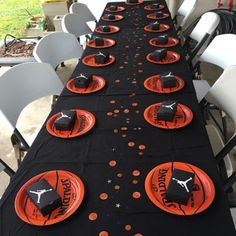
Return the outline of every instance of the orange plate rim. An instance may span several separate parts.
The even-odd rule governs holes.
[[[168,163],[163,163],[155,167],[150,171],[146,177],[145,182],[145,190],[147,195],[152,202],[152,203],[158,207],[162,210],[172,214],[184,216],[193,215],[198,214],[205,210],[210,206],[214,199],[215,195],[215,188],[212,180],[211,179],[204,171],[197,167],[193,165],[188,163],[178,162],[166,162]],[[174,164],[174,166],[181,169],[181,166],[186,165],[190,166],[196,173],[201,173],[207,180],[211,187],[211,194],[207,201],[205,201],[204,206],[196,213],[192,214],[188,213],[184,215],[184,214],[179,212],[170,210],[161,204],[160,203],[153,194],[153,193],[150,186],[151,179],[155,171],[159,168],[163,167],[164,166],[171,165]]]
[[[104,9],[108,12],[120,12],[125,10],[125,8],[121,6],[118,6],[119,9],[114,11],[111,11],[108,6],[106,9]]]
[[[161,104],[161,102],[157,103],[156,103],[149,106],[144,110],[144,117],[147,122],[155,127],[163,129],[170,129],[168,130],[174,129],[178,129],[186,126],[191,122],[193,118],[193,114],[190,108],[187,107],[187,106],[180,103],[178,103],[178,107],[179,107],[185,112],[187,111],[190,115],[191,116],[187,117],[186,122],[178,126],[169,126],[174,123],[172,122],[168,122],[162,121],[164,122],[168,124],[169,125],[164,126],[156,123],[155,124],[152,118],[151,120],[148,116],[148,113],[150,109],[151,109],[155,106],[160,106]]]
[[[75,88],[74,85],[74,79],[70,79],[67,83],[66,86],[68,90],[74,93],[81,94],[87,94],[96,92],[100,90],[105,86],[106,82],[101,76],[93,75],[92,78],[93,81],[98,81],[100,85],[101,86],[93,90],[88,90],[88,87],[87,89],[79,88]]]
[[[92,55],[85,56],[82,60],[83,64],[84,64],[91,67],[104,67],[109,65],[115,62],[115,60],[116,60],[114,56],[110,55],[110,61],[104,64],[94,64],[96,63],[92,64],[88,63],[87,60],[89,60],[95,56],[97,54],[90,54]]]
[[[157,64],[161,64],[159,65],[166,64],[171,64],[179,61],[180,59],[180,54],[176,53],[178,52],[171,51],[167,51],[167,55],[171,55],[175,56],[175,60],[171,61],[162,61],[164,60],[160,61],[156,61],[151,59],[150,57],[151,53],[149,53],[146,57],[147,60],[152,63]]]
[[[63,138],[67,139],[68,138],[72,138],[80,136],[90,131],[93,127],[95,123],[96,119],[94,115],[90,112],[85,110],[79,109],[71,109],[77,112],[77,116],[81,114],[81,113],[90,116],[90,123],[88,127],[80,132],[79,132],[65,136],[65,134],[56,134],[53,130],[51,126],[53,125],[53,123],[59,114],[61,112],[59,112],[55,114],[49,118],[46,124],[46,128],[49,133],[54,136],[59,138]]]
[[[106,44],[107,43],[109,44],[102,46],[97,46],[94,44],[94,40],[91,40],[87,42],[87,46],[92,47],[90,48],[95,48],[99,49],[112,47],[113,46],[116,44],[116,41],[112,39],[108,38],[103,38]]]
[[[175,76],[175,77],[178,82],[180,86],[178,87],[166,88],[167,91],[165,91],[165,88],[160,88],[160,90],[156,90],[148,86],[148,82],[153,79],[155,78],[158,79],[160,78],[160,75],[155,75],[148,77],[144,82],[144,87],[148,90],[152,92],[159,93],[166,93],[164,94],[176,92],[180,90],[184,87],[185,83],[185,82],[181,77],[177,76]]]
[[[151,10],[149,11],[154,10],[156,11],[164,9],[166,7],[164,5],[160,4],[159,8],[153,9],[150,8],[151,5],[150,4],[144,7],[145,10]]]
[[[147,15],[148,20],[149,19],[153,19],[156,20],[154,19],[158,20],[165,19],[169,17],[170,16],[169,13],[163,13],[163,16],[161,17],[156,17],[152,15],[155,13],[151,13]]]
[[[119,21],[125,18],[123,17],[125,16],[119,15],[115,15],[115,19],[108,19],[104,18],[104,16],[100,18],[104,21],[113,22]]]
[[[109,32],[104,32],[102,31],[98,28],[95,29],[96,32],[102,34],[112,34],[116,33],[120,31],[120,28],[117,26],[112,25],[108,25],[111,29],[111,31]]]
[[[79,177],[71,172],[63,170],[49,170],[51,171],[44,172],[37,175],[28,180],[20,189],[17,194],[14,202],[15,210],[20,219],[31,225],[44,226],[55,224],[64,220],[70,216],[78,209],[81,204],[83,200],[85,191],[83,182],[82,181]],[[47,174],[51,175],[50,174],[54,172],[57,171],[60,176],[60,173],[71,177],[70,179],[75,183],[77,182],[79,186],[79,198],[77,199],[76,206],[62,216],[55,219],[49,220],[48,220],[47,224],[44,224],[45,219],[42,223],[41,221],[36,223],[34,223],[28,220],[26,215],[21,211],[20,206],[21,205],[20,200],[23,194],[24,194],[25,188],[31,184],[31,183],[35,182],[43,176],[43,175]]]
[[[153,30],[148,27],[148,25],[144,27],[144,29],[145,31],[155,33],[164,32],[170,29],[170,26],[166,24],[160,24],[160,28],[161,26],[162,28],[163,29]]]
[[[173,47],[179,44],[179,39],[172,37],[168,37],[168,40],[170,40],[174,43],[170,44],[171,43],[167,44],[159,44],[159,45],[154,43],[155,38],[153,38],[149,40],[149,44],[156,47],[161,48]]]

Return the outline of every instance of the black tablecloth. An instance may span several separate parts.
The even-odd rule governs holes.
[[[146,2],[136,6],[129,6],[124,3],[107,3],[109,4],[123,6],[127,10],[117,13],[125,17],[122,21],[110,23],[121,28],[120,32],[106,36],[116,40],[116,46],[101,51],[110,53],[116,57],[116,63],[103,68],[94,68],[86,66],[80,62],[73,73],[72,77],[81,73],[93,73],[102,76],[107,82],[106,87],[97,93],[84,95],[73,94],[65,88],[49,117],[63,109],[81,108],[92,112],[96,118],[95,127],[85,135],[71,139],[62,139],[51,136],[47,131],[44,125],[38,136],[1,200],[0,215],[0,235],[5,236],[41,235],[45,236],[54,235],[61,236],[68,235],[97,236],[100,232],[105,231],[114,236],[129,235],[144,236],[165,235],[236,235],[225,195],[223,191],[219,175],[204,125],[192,83],[192,74],[184,58],[183,49],[178,45],[170,49],[181,54],[181,61],[168,65],[158,65],[148,62],[145,58],[148,53],[156,49],[147,42],[158,34],[144,31],[143,27],[153,21],[145,17],[152,11],[145,11],[143,7],[151,2]],[[68,170],[80,177],[85,184],[85,196],[82,204],[74,214],[64,221],[57,224],[45,227],[32,226],[21,221],[15,212],[14,205],[15,196],[22,185],[32,177],[39,173],[55,169]],[[157,207],[150,201],[145,192],[144,185],[145,178],[151,169],[159,164],[172,161],[188,162],[199,167],[209,175],[214,183],[216,191],[215,199],[209,208],[200,214],[184,217],[170,214],[163,211]],[[184,128],[173,130],[158,129],[148,124],[143,117],[144,109],[150,105],[168,99],[173,99],[188,106],[193,112],[193,121]],[[143,85],[144,80],[150,76],[164,71],[171,71],[185,80],[185,86],[181,91],[170,94],[161,94],[153,93],[145,89]],[[170,17],[159,21],[172,26],[167,34],[176,37],[176,33]],[[98,52],[98,50],[87,47],[82,57]],[[96,212],[99,218],[91,222],[88,217],[91,212]],[[99,199],[100,193],[106,193],[110,196],[105,202]],[[139,192],[142,196],[137,199],[132,198],[132,192]],[[111,159],[116,161],[116,167],[108,166]],[[134,170],[138,170],[141,174],[137,177],[132,174]],[[98,25],[108,25],[107,21],[100,20]],[[140,145],[145,145],[146,150],[139,150]],[[136,146],[130,147],[128,142],[133,142]],[[168,13],[167,6],[163,11]],[[112,116],[106,115],[112,111]],[[160,2],[166,6],[164,0]],[[116,184],[120,188],[115,188]]]

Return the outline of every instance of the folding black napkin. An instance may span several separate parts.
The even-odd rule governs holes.
[[[158,11],[153,13],[156,17],[163,17],[163,12],[162,11]]]
[[[114,5],[112,5],[108,8],[113,11],[114,11],[118,9],[118,7]]]
[[[100,26],[100,30],[103,32],[110,32],[111,30],[109,26]]]
[[[62,110],[58,116],[54,123],[54,127],[58,130],[65,131],[69,131],[73,128],[76,118],[76,112],[71,110]]]
[[[160,107],[157,111],[157,120],[172,121],[174,117],[177,110],[177,102],[173,100],[169,100],[162,102],[162,103]]]
[[[74,83],[75,87],[80,88],[87,88],[92,80],[92,75],[88,75],[80,74],[80,75],[75,77],[74,79]]]
[[[160,4],[161,3],[152,3],[150,6],[151,9],[155,9],[159,8]]]
[[[149,24],[149,28],[152,30],[159,30],[160,28],[160,23],[158,21],[154,21],[156,22],[153,22]]]
[[[160,61],[165,58],[167,54],[167,50],[165,49],[158,49],[154,51],[150,54],[150,57],[151,59],[156,61]]]
[[[113,20],[115,19],[115,15],[113,14],[105,14],[104,16],[106,19]]]
[[[160,74],[160,79],[162,87],[163,88],[167,88],[176,87],[177,83],[176,77],[174,76],[172,72],[164,72]]]
[[[168,35],[159,35],[161,36],[157,36],[155,40],[156,44],[167,44],[168,42]]]
[[[39,180],[39,181],[32,184],[27,188],[26,189],[27,194],[32,201],[38,209],[42,214],[44,216],[45,216],[51,213],[52,211],[61,206],[62,203],[60,195],[53,189],[53,187],[44,179]]]
[[[140,1],[136,0],[127,0],[128,3],[138,3]]]
[[[167,188],[167,197],[168,201],[175,202],[185,205],[187,205],[189,198],[190,198],[193,187],[195,174],[191,172],[184,171],[179,169],[174,169],[172,173],[171,179]]]
[[[104,39],[100,37],[95,37],[94,40],[95,45],[98,46],[104,46]]]
[[[108,62],[110,57],[110,54],[109,53],[105,53],[99,52],[99,53],[95,55],[95,63],[98,64],[104,64]]]

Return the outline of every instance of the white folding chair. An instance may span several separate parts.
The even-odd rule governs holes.
[[[208,46],[205,50],[198,58],[198,62],[194,65],[194,69],[192,70],[199,70],[200,64],[202,62],[206,62],[217,65],[223,69],[224,69],[232,65],[236,65],[236,35],[234,34],[223,34],[215,37]],[[205,81],[204,83],[200,80],[194,80],[194,85],[198,99],[199,103],[206,94],[210,87]],[[197,73],[200,74],[200,72]]]
[[[11,137],[11,140],[16,152],[16,156],[18,160],[19,165],[24,154],[29,148],[28,144],[16,127],[17,121],[19,116],[26,105],[39,98],[51,95],[56,95],[60,94],[63,88],[63,85],[56,73],[50,65],[46,63],[25,63],[17,65],[13,67],[4,73],[0,78],[0,112],[6,119],[9,123],[11,127],[13,134]]]
[[[214,143],[213,139],[217,140],[218,139],[212,147],[214,152],[217,153],[216,159],[219,164],[223,159],[227,172],[225,177],[229,177],[226,182],[224,187],[226,191],[233,186],[231,185],[236,182],[236,171],[232,175],[233,169],[228,153],[235,147],[236,143],[236,95],[235,91],[236,83],[236,65],[233,65],[226,68],[223,73],[209,90],[206,96],[206,100],[210,103],[214,104],[226,113],[231,119],[234,125],[234,131],[230,138],[226,144],[223,142],[220,134],[216,128],[212,125],[207,125],[207,128],[210,139]],[[234,199],[230,198],[232,203],[232,199],[234,203],[234,207],[230,210],[235,221],[236,219],[236,195],[234,192]],[[232,193],[229,193],[229,196],[231,196]]]
[[[67,60],[75,58],[80,58],[83,52],[83,48],[80,45],[77,39],[73,34],[61,32],[55,32],[50,34],[43,37],[37,44],[34,49],[33,54],[35,58],[38,62],[43,62],[48,63],[55,69],[61,63],[62,63]]]
[[[88,22],[89,25],[93,31],[97,22],[97,20],[96,18],[86,4],[78,2],[74,2],[76,3],[72,3],[69,9],[69,12],[72,13],[78,14],[83,22]],[[91,24],[89,23],[93,22],[96,23],[91,25]],[[95,2],[94,4],[96,4]]]
[[[220,20],[220,19],[219,15],[213,12],[207,12],[202,15],[200,19],[186,40],[184,45],[188,52],[189,56],[188,60],[190,63],[192,59],[198,54],[202,53],[206,47],[215,32],[216,29],[219,24]],[[193,49],[189,49],[190,45],[189,44],[193,39],[196,43],[196,45]]]
[[[80,42],[81,42],[80,36],[86,35],[87,38],[89,33],[90,35],[92,32],[92,31],[87,24],[81,17],[79,14],[74,13],[70,13],[65,15],[64,15],[62,19],[62,28],[63,32],[74,34]]]
[[[177,22],[177,29],[178,31],[182,30],[187,22],[187,21],[192,13],[196,7],[198,2],[197,0],[184,0],[184,1],[181,5],[178,10],[175,18],[174,18]]]

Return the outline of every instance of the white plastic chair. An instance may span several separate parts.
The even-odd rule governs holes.
[[[80,38],[81,36],[91,34],[92,32],[92,31],[89,27],[85,21],[83,21],[83,20],[79,14],[71,13],[64,15],[62,19],[62,28],[63,32],[74,34],[77,38],[78,39],[81,41]]]
[[[181,30],[183,28],[187,21],[190,16],[196,7],[197,6],[197,2],[199,1],[195,0],[184,0],[184,1],[179,8],[177,12],[177,15],[175,16],[180,16],[183,18],[178,21],[180,22],[177,22],[177,30]]]
[[[51,95],[56,95],[60,94],[64,86],[63,85],[56,73],[50,65],[46,63],[36,63],[25,63],[17,65],[13,67],[4,73],[0,78],[0,113],[4,116],[11,126],[13,134],[11,138],[12,144],[16,147],[19,152],[15,155],[19,157],[18,164],[19,164],[21,160],[22,154],[29,149],[29,146],[16,127],[17,121],[20,114],[24,107],[33,101],[39,98]]]
[[[202,62],[206,62],[217,65],[223,69],[224,69],[232,65],[236,65],[236,35],[234,34],[223,34],[215,37],[202,54],[202,55],[199,56],[198,60],[199,60],[195,67]],[[194,86],[198,97],[198,101],[200,102],[206,94],[210,87],[206,82],[202,82],[201,80],[194,80]]]
[[[220,19],[219,15],[213,12],[207,12],[202,15],[200,19],[186,40],[186,47],[188,47],[191,39],[195,40],[197,44],[196,45],[190,52],[190,54],[189,61],[190,61],[195,57],[198,52],[198,54],[202,52],[203,52],[212,36],[214,34],[217,27],[220,21]]]
[[[67,60],[75,58],[80,58],[83,52],[83,48],[80,45],[77,39],[73,34],[61,32],[55,32],[50,34],[43,37],[37,44],[34,49],[33,54],[36,60],[36,61],[41,62],[49,63],[54,69],[61,63]]]
[[[87,5],[82,3],[76,2],[72,4],[71,5],[69,9],[70,14],[71,13],[75,13],[79,15],[80,15],[81,19],[85,22],[95,21],[97,24],[97,20],[96,18],[90,10]]]

